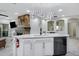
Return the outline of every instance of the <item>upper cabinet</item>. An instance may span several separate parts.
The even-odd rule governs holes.
[[[64,24],[65,26],[64,20],[56,20],[52,21],[54,20],[50,20],[48,21],[47,22],[47,32],[49,33],[53,33],[59,31],[64,31]]]
[[[63,31],[64,29],[64,20],[57,20],[56,23],[56,29],[59,31]]]
[[[55,22],[51,20],[52,21],[48,21],[47,24],[47,31],[49,32],[53,32],[54,31],[54,27],[55,25],[54,24]]]

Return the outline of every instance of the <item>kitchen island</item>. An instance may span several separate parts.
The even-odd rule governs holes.
[[[24,35],[14,36],[13,39],[13,55],[18,56],[49,56],[56,55],[54,56],[59,55],[65,55],[67,52],[67,43],[66,45],[67,42],[68,34],[52,34],[48,35]],[[17,41],[18,39],[18,43]],[[18,48],[17,46],[18,44]]]

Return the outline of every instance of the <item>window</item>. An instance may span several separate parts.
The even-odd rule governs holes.
[[[9,29],[8,24],[0,24],[0,37],[7,37],[8,35],[8,27]]]

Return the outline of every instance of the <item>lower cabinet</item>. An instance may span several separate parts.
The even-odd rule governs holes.
[[[53,55],[53,38],[43,38],[45,39],[42,38],[40,39],[26,40],[24,41],[23,54],[25,56],[49,56]]]
[[[23,51],[23,55],[26,56],[31,56],[32,54],[32,41],[30,40],[24,40]]]
[[[43,38],[45,39],[41,39],[35,40],[33,48],[34,48],[34,55],[37,56],[49,56],[53,55],[53,38]]]
[[[36,56],[42,56],[43,54],[43,40],[41,39],[37,39],[34,41],[33,48],[33,54]]]
[[[52,56],[53,54],[53,38],[49,38],[48,40],[48,38],[44,40],[44,55],[48,56]]]

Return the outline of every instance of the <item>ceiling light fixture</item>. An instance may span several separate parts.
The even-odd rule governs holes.
[[[57,10],[60,12],[61,12],[64,10],[62,9]]]
[[[16,12],[15,15],[16,15],[20,14]]]

